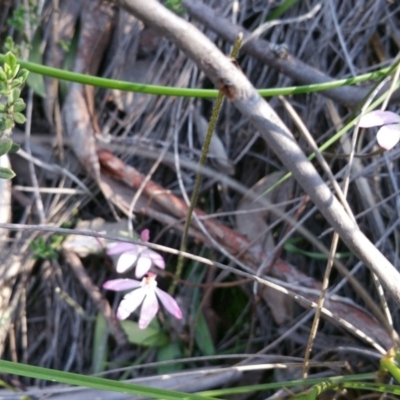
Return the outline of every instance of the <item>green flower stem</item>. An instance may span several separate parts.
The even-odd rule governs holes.
[[[188,234],[193,212],[198,200],[198,195],[202,180],[201,167],[205,166],[213,132],[214,131],[223,102],[224,98],[222,91],[219,91],[212,112],[203,146],[199,163],[200,168],[197,174],[193,192],[191,198],[189,208],[186,219],[180,249],[181,254],[179,254],[175,277],[169,289],[169,293],[172,294],[175,290],[177,284],[181,276],[183,268],[184,259],[181,253],[186,252]],[[243,33],[239,33],[232,50],[231,57],[236,60],[243,38]]]
[[[113,89],[132,92],[137,92],[158,95],[200,98],[216,98],[218,94],[218,90],[181,88],[153,85],[115,80],[77,73],[22,60],[18,60],[19,65],[32,73],[34,73],[58,79],[68,81],[109,89]],[[317,92],[336,88],[348,85],[352,85],[363,82],[384,77],[391,68],[383,68],[376,71],[354,77],[323,83],[283,88],[263,89],[258,90],[259,94],[264,97],[271,97],[279,95],[286,95]],[[4,55],[0,53],[0,63],[4,61]]]

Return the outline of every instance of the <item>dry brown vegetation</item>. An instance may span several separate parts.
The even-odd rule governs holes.
[[[330,225],[293,177],[258,200],[287,170],[251,122],[228,99],[224,104],[210,150],[196,212],[201,224],[193,218],[187,252],[216,262],[215,266],[187,258],[183,280],[178,286],[177,298],[182,307],[185,319],[179,325],[162,317],[161,326],[180,348],[179,356],[211,356],[185,365],[185,369],[219,365],[263,363],[289,364],[289,369],[271,369],[220,377],[219,386],[231,379],[244,384],[299,378],[314,313],[309,306],[317,301],[327,261],[322,256],[320,244],[329,249],[333,233]],[[212,103],[210,99],[160,96],[95,88],[44,78],[45,98],[26,92],[26,102],[34,108],[27,129],[14,131],[14,138],[25,151],[12,156],[11,163],[18,176],[10,183],[0,182],[1,222],[31,225],[81,227],[78,221],[100,218],[111,224],[92,227],[114,237],[131,222],[136,232],[149,227],[153,243],[178,250]],[[140,365],[160,360],[159,351],[129,344],[114,314],[117,299],[99,289],[105,280],[116,275],[111,261],[104,254],[84,255],[62,244],[54,256],[38,259],[32,245],[42,238],[49,244],[58,238],[54,229],[2,229],[0,310],[1,314],[0,347],[2,358],[57,369],[88,374],[102,370],[93,354],[95,321],[99,312],[104,315],[111,330],[103,336],[109,349],[107,370],[128,366],[140,357]],[[400,5],[395,1],[371,0],[323,1],[297,1],[259,36],[244,45],[237,63],[255,88],[282,88],[356,76],[393,64],[400,45]],[[46,1],[40,13],[39,45],[30,49],[44,65],[127,81],[178,87],[215,88],[212,82],[189,56],[153,27],[118,6],[128,2],[70,1]],[[311,374],[340,374],[373,371],[381,354],[393,346],[393,338],[369,270],[340,241],[337,264],[331,273],[323,317],[313,348]],[[352,162],[348,203],[361,230],[397,269],[398,265],[399,210],[398,147],[388,153]],[[371,81],[355,86],[345,86],[332,91],[267,98],[267,102],[294,136],[306,156],[312,152],[289,108],[290,104],[319,145],[336,133],[357,111],[376,82]],[[253,31],[265,22],[282,1],[184,1],[186,18],[227,56],[238,31]],[[11,32],[7,20],[17,5],[10,1],[0,11],[2,39],[11,33],[17,42],[22,32]],[[360,134],[355,153],[368,153],[376,148],[373,129]],[[326,159],[339,184],[348,165],[348,159],[327,155]],[[160,286],[167,288],[175,271],[177,255],[164,253],[168,266]],[[235,270],[255,275],[291,291],[292,297],[239,274]],[[136,378],[161,372],[157,365],[146,368],[132,368],[124,378]],[[352,133],[351,129],[329,153],[350,153]],[[389,308],[395,329],[399,327],[398,305],[388,297]],[[212,355],[243,354],[236,359],[212,360]],[[317,162],[311,162],[332,189],[329,178]],[[387,106],[398,112],[396,91]],[[197,329],[210,334],[209,341],[196,337]],[[233,267],[229,270],[221,269],[218,263]],[[69,44],[68,53],[59,42]],[[118,371],[107,376],[122,377]],[[285,246],[288,240],[297,248]]]

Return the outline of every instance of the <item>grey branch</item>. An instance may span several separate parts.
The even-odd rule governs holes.
[[[224,87],[231,100],[243,115],[248,118],[269,146],[306,192],[332,227],[339,233],[340,237],[349,249],[377,275],[386,289],[396,302],[400,306],[400,274],[394,267],[367,238],[349,216],[310,162],[299,147],[292,134],[265,100],[261,98],[255,89],[243,74],[207,37],[191,24],[172,13],[155,0],[118,0],[118,4],[147,24],[155,28],[189,56],[214,83],[218,87]]]

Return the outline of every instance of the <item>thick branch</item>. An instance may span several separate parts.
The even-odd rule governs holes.
[[[241,71],[232,64],[230,60],[219,51],[210,40],[192,25],[172,13],[155,0],[119,0],[118,4],[148,24],[159,30],[162,34],[174,43],[189,56],[218,87],[223,88],[225,92],[242,114],[249,119],[264,139],[307,193],[350,250],[366,264],[379,278],[392,297],[400,306],[400,274],[394,267],[365,236],[347,214],[313,166],[300,149],[292,134],[265,100],[260,97],[254,88]]]

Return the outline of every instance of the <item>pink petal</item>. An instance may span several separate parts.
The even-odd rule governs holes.
[[[131,267],[133,266],[137,259],[137,251],[136,253],[132,251],[131,252],[127,252],[122,254],[119,258],[117,263],[116,270],[118,273],[122,273],[126,271]]]
[[[125,252],[134,250],[138,245],[134,244],[135,243],[121,242],[114,242],[107,246],[107,251],[105,252],[109,255],[113,255],[123,253]]]
[[[116,280],[111,280],[107,281],[103,284],[103,288],[108,290],[119,291],[123,291],[140,287],[142,282],[130,279],[114,279]]]
[[[153,318],[154,318],[158,311],[159,307],[157,298],[153,290],[148,290],[147,295],[144,300],[143,303],[141,310],[139,322],[139,328],[141,329],[145,329],[150,323]]]
[[[174,298],[167,293],[158,288],[155,288],[156,293],[161,302],[170,314],[172,314],[175,318],[180,319],[182,318],[182,312],[179,306]]]
[[[141,256],[137,262],[136,266],[135,275],[137,278],[141,278],[142,277],[150,270],[152,263],[151,259],[150,258],[145,256]]]
[[[161,255],[154,251],[150,249],[149,248],[147,252],[148,258],[149,256],[151,260],[158,268],[163,269],[165,268],[165,263],[164,259]]]
[[[393,124],[391,125],[387,125],[380,128],[377,134],[377,141],[380,147],[386,150],[390,150],[391,149],[399,142],[400,138],[400,125],[398,124]]]
[[[144,229],[141,233],[141,239],[142,241],[147,242],[150,240],[150,234],[148,229]]]
[[[125,295],[118,307],[117,314],[117,319],[125,319],[133,312],[134,312],[143,301],[145,299],[147,292],[146,288],[140,288],[136,290]]]
[[[400,123],[400,116],[395,113],[390,111],[375,110],[362,116],[360,120],[359,126],[365,128],[382,125],[396,123]]]

